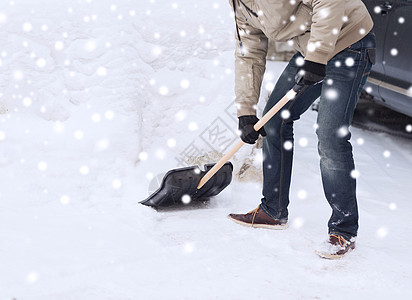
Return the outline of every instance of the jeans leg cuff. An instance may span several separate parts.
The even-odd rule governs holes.
[[[287,219],[280,219],[273,216],[274,215],[270,213],[264,206],[265,205],[260,204],[260,208],[271,218],[274,220],[281,221],[287,221]]]
[[[356,238],[356,235],[351,235],[344,233],[342,233],[334,231],[329,231],[329,235],[334,234],[332,235],[337,235],[342,236],[345,240],[349,241],[353,238]]]

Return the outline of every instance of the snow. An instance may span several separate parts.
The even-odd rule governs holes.
[[[227,213],[248,212],[258,205],[261,194],[261,154],[247,144],[231,160],[235,164],[234,180],[222,193],[203,206],[190,204],[184,209],[156,211],[137,203],[154,191],[166,171],[190,163],[211,163],[237,141],[233,83],[233,53],[235,45],[233,16],[228,3],[154,0],[141,2],[123,0],[51,1],[14,0],[0,3],[0,54],[0,299],[274,299],[347,299],[347,291],[354,299],[408,299],[412,297],[410,286],[412,265],[410,257],[412,238],[407,233],[412,208],[410,176],[412,157],[410,141],[351,128],[358,177],[358,193],[360,212],[360,230],[355,251],[343,259],[335,261],[322,260],[313,252],[327,237],[326,223],[331,213],[321,188],[315,133],[316,112],[308,111],[296,124],[296,142],[290,210],[290,227],[285,232],[242,227],[226,219]],[[285,64],[278,62],[268,64],[264,85],[273,84]],[[236,175],[246,158],[252,158],[249,176],[239,179]],[[216,128],[225,131],[221,140],[212,134]],[[261,111],[268,93],[264,91],[257,111]]]

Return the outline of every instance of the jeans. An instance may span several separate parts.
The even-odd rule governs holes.
[[[354,44],[335,55],[326,65],[326,76],[322,83],[304,87],[295,98],[289,101],[284,108],[265,124],[264,128],[267,134],[263,139],[263,184],[261,208],[274,219],[281,220],[287,220],[288,216],[289,192],[291,180],[293,152],[293,123],[320,97],[317,121],[318,152],[320,157],[320,167],[323,186],[325,196],[332,209],[332,214],[328,223],[329,233],[339,234],[348,239],[357,235],[358,227],[358,211],[356,195],[356,179],[352,172],[355,168],[350,140],[351,134],[349,130],[356,104],[366,81],[375,58],[376,45],[374,32],[370,32],[363,38]],[[298,52],[289,62],[275,86],[264,109],[264,114],[279,101],[295,84],[294,79],[298,69],[297,60],[303,56]],[[288,110],[290,114],[287,118],[282,118],[283,110]]]

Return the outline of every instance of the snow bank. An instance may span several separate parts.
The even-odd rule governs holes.
[[[227,220],[226,215],[231,212],[245,212],[257,206],[261,195],[259,150],[246,145],[233,159],[238,171],[247,157],[254,168],[246,183],[236,179],[219,196],[201,207],[158,212],[137,204],[151,192],[167,170],[190,163],[214,162],[237,139],[233,87],[234,22],[227,1],[207,2],[151,0],[142,2],[124,0],[42,1],[14,0],[0,3],[0,63],[0,299],[271,299],[275,296],[284,299],[346,299],[348,290],[356,299],[410,298],[411,261],[409,255],[411,240],[404,232],[410,222],[410,172],[412,156],[408,142],[352,129],[358,173],[361,226],[357,250],[340,261],[321,261],[312,251],[326,236],[326,224],[330,211],[321,189],[314,128],[316,114],[308,111],[296,125],[296,149],[294,174],[291,192],[290,229],[280,232],[244,228]],[[284,63],[270,63],[263,86],[270,88],[282,70]],[[263,107],[267,93],[264,89],[259,109]]]

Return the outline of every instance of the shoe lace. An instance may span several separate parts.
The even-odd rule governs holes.
[[[253,210],[247,213],[249,214],[253,214],[252,219],[252,226],[254,223],[254,221],[257,213],[259,209],[259,206]]]
[[[344,248],[346,247],[347,242],[343,237],[339,235],[332,234],[329,236],[332,236],[337,238],[340,245]]]

